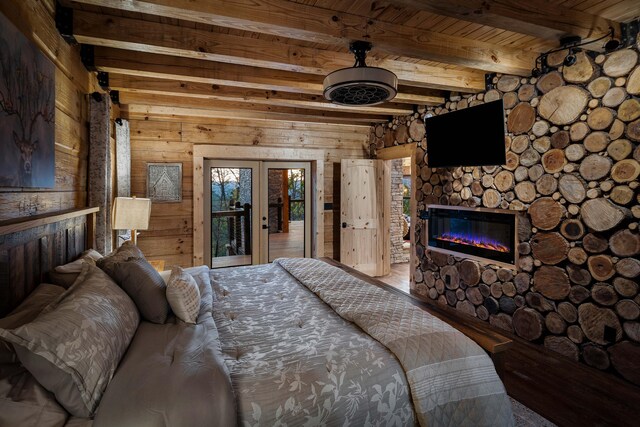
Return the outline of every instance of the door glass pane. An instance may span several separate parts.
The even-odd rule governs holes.
[[[268,249],[270,262],[279,257],[304,257],[305,241],[305,180],[304,169],[270,169],[268,171],[268,218],[269,238]]]
[[[252,197],[252,168],[216,167],[210,168],[211,181],[211,268],[245,265],[252,264],[251,236],[253,232],[251,228],[251,213],[253,204]]]

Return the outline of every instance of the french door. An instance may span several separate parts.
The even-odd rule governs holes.
[[[310,164],[306,162],[273,162],[230,160],[204,160],[204,224],[205,242],[204,259],[211,268],[268,263],[279,257],[309,257],[311,253],[311,193]]]

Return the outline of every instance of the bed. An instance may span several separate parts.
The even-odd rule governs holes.
[[[31,383],[30,406],[39,405],[40,425],[96,426],[181,425],[472,425],[513,426],[510,403],[489,356],[468,337],[399,296],[372,285],[324,261],[309,259],[280,259],[271,264],[215,270],[199,267],[185,270],[197,286],[199,296],[193,325],[180,320],[178,309],[159,323],[135,294],[128,299],[100,268],[83,264],[79,280],[55,299],[62,305],[70,298],[63,295],[87,292],[90,277],[102,282],[99,294],[112,292],[108,308],[110,318],[108,337],[124,334],[129,338],[97,340],[109,355],[106,379],[96,382],[102,390],[84,394],[80,410],[67,404],[65,396],[37,383],[43,374],[16,364],[4,364],[0,375],[0,409],[17,412],[16,381],[23,391]],[[16,308],[46,277],[46,271],[69,262],[91,245],[91,212],[81,211],[78,215],[55,218],[44,224],[7,229],[0,239],[0,318]],[[48,307],[27,325],[34,325],[57,310]],[[18,340],[15,347],[21,363],[26,349],[30,345]],[[99,354],[86,369],[99,365]],[[1,338],[19,340],[0,331]],[[37,247],[37,257],[28,254]]]

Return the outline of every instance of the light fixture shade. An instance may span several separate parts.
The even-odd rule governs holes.
[[[117,230],[148,230],[151,211],[151,200],[146,198],[115,197],[112,213],[112,229]]]
[[[395,97],[397,93],[397,76],[392,72],[382,68],[362,66],[342,69],[330,73],[324,80],[324,94],[325,98],[337,104],[346,105],[374,105],[389,101]]]

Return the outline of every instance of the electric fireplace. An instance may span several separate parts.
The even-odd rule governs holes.
[[[429,249],[462,257],[471,258],[514,268],[517,260],[517,243],[516,226],[517,216],[515,211],[438,205],[428,205],[427,245]]]

